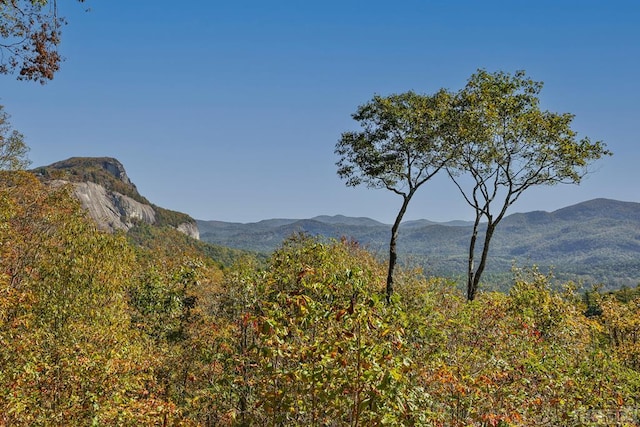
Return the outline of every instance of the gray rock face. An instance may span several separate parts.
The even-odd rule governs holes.
[[[193,238],[198,240],[200,239],[199,230],[196,223],[183,223],[179,225],[178,224],[177,230]]]
[[[81,183],[74,183],[74,192],[90,215],[97,223],[100,229],[112,232],[118,230],[128,231],[136,222],[142,222],[150,224],[154,224],[156,220],[156,215],[154,209],[150,206],[136,201],[129,197],[116,192],[108,191],[100,185],[90,182],[85,182]]]
[[[170,211],[153,205],[146,199],[139,194],[136,188],[127,175],[124,167],[117,159],[109,157],[73,157],[68,159],[35,169],[34,173],[46,182],[55,186],[68,184],[72,185],[76,195],[100,229],[110,232],[118,230],[127,231],[137,224],[144,224],[173,227],[192,238],[199,239],[199,232],[196,222],[186,214]]]
[[[102,163],[102,167],[107,171],[126,184],[133,185],[133,184],[128,177],[124,168],[124,167],[118,160],[110,158],[106,158]]]
[[[83,207],[96,222],[99,228],[105,231],[112,232],[119,230],[127,231],[137,223],[143,222],[149,224],[156,224],[156,213],[153,207],[139,202],[117,192],[106,190],[103,186],[90,182],[72,183],[75,194],[81,202]],[[176,226],[177,230],[199,241],[199,231],[196,223],[185,222]],[[69,184],[68,182],[58,180],[55,185]]]

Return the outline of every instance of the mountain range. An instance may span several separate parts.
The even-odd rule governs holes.
[[[196,220],[184,213],[164,209],[149,202],[129,179],[122,164],[117,159],[106,157],[92,158],[76,157],[32,170],[35,175],[51,185],[71,184],[77,197],[99,227],[107,231],[123,231],[139,244],[148,245],[150,239],[160,242],[185,240],[185,245],[196,249],[224,265],[249,251],[262,257],[277,248],[287,238],[297,232],[337,239],[344,237],[357,241],[382,259],[386,258],[391,226],[366,217],[318,216],[307,219],[269,219],[253,223],[242,223]],[[500,288],[507,288],[512,278],[512,266],[527,267],[535,265],[544,271],[552,269],[558,279],[580,282],[587,286],[600,283],[606,290],[640,284],[640,203],[595,199],[551,212],[538,211],[513,214],[504,218],[494,234],[487,269],[484,277],[487,282]],[[461,280],[466,270],[467,251],[473,224],[464,221],[436,222],[424,220],[406,221],[401,225],[398,246],[400,261],[406,265],[422,267],[426,273]]]
[[[508,215],[499,225],[493,238],[486,278],[500,287],[506,286],[512,277],[511,270],[513,266],[524,267],[536,266],[544,272],[552,269],[558,279],[575,281],[587,286],[601,283],[605,289],[637,285],[640,281],[640,203],[618,201],[607,199],[595,199],[550,212],[538,211]],[[297,232],[333,238],[347,237],[358,242],[383,258],[386,254],[391,226],[368,218],[337,216],[319,216],[308,219],[272,219],[251,223],[238,223],[196,220],[202,240],[224,246],[260,252],[271,252],[286,238]],[[466,270],[467,252],[472,229],[471,222],[459,221],[439,223],[426,220],[406,221],[401,225],[398,246],[401,258],[407,264],[420,266],[429,274],[460,278]]]

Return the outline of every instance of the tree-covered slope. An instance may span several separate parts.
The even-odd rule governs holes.
[[[596,199],[550,212],[537,211],[513,214],[505,218],[496,231],[489,256],[487,281],[508,280],[513,265],[537,265],[545,269],[553,268],[558,277],[589,283],[603,282],[607,287],[635,286],[640,280],[640,203],[626,202],[604,199]],[[296,231],[333,238],[348,237],[359,242],[381,256],[385,256],[390,234],[390,226],[365,218],[319,217],[309,220],[270,220],[246,224],[211,221],[197,221],[203,240],[231,247],[266,252],[272,251],[282,240]],[[398,242],[401,260],[421,265],[429,273],[454,277],[464,274],[471,229],[466,222],[435,223],[425,220],[403,222]]]

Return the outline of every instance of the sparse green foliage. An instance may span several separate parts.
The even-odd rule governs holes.
[[[508,209],[528,189],[535,186],[563,183],[578,184],[588,171],[588,166],[597,159],[611,154],[600,141],[594,142],[587,138],[578,139],[576,132],[571,129],[572,115],[567,113],[559,114],[540,109],[538,96],[543,84],[527,77],[522,70],[512,75],[502,72],[491,73],[480,70],[469,78],[467,84],[456,96],[456,113],[451,119],[460,151],[455,162],[449,165],[447,170],[466,201],[475,211],[475,224],[469,247],[467,295],[469,300],[474,300],[486,264],[491,240],[497,226],[504,217]],[[474,263],[479,230],[481,221],[485,221],[486,226],[478,266]]]
[[[336,146],[335,153],[341,157],[337,163],[339,176],[345,180],[348,186],[366,185],[372,188],[383,188],[402,196],[403,202],[392,227],[389,248],[389,261],[386,288],[388,302],[393,292],[393,274],[397,258],[396,243],[400,224],[410,202],[417,190],[443,168],[455,154],[447,138],[447,117],[452,95],[443,90],[433,95],[421,95],[411,92],[384,97],[376,96],[369,102],[359,107],[353,118],[360,123],[363,130],[358,132],[345,132]]]
[[[570,126],[574,115],[553,113],[540,108],[538,96],[543,83],[534,81],[520,71],[512,75],[502,72],[491,73],[480,70],[469,78],[466,86],[455,94],[442,90],[431,97],[418,95],[412,92],[386,97],[377,96],[370,102],[360,107],[353,117],[360,122],[364,130],[360,132],[345,132],[336,147],[338,173],[350,187],[363,184],[373,188],[385,188],[403,197],[403,203],[392,229],[387,284],[388,299],[393,291],[393,271],[396,261],[396,240],[401,220],[415,191],[441,169],[445,169],[475,214],[473,230],[469,245],[467,268],[467,299],[474,300],[486,265],[491,241],[496,228],[508,210],[526,190],[534,186],[564,183],[578,184],[593,161],[610,154],[601,141],[593,142],[588,138],[579,139]],[[479,264],[475,265],[477,246],[481,246]],[[481,227],[485,231],[479,244]]]
[[[251,254],[250,252],[211,244],[198,240],[192,238],[170,226],[164,225],[165,226],[152,225],[145,223],[139,223],[127,231],[126,236],[129,241],[135,245],[145,248],[150,250],[145,255],[152,256],[157,256],[161,253],[169,257],[173,256],[177,253],[181,253],[186,256],[204,258],[208,264],[217,266],[223,268],[233,265],[235,261]],[[267,257],[255,255],[263,260]]]

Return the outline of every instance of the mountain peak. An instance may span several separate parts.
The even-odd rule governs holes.
[[[640,204],[633,202],[628,202],[602,198],[597,198],[556,210],[551,214],[557,218],[562,218],[574,220],[579,219],[584,219],[598,217],[611,219],[632,218],[637,218],[639,210]]]
[[[199,235],[195,221],[191,217],[184,213],[167,210],[152,204],[140,194],[127,175],[124,167],[120,161],[111,157],[73,157],[68,159],[35,169],[31,171],[43,181],[65,181],[73,184],[75,193],[85,208],[94,219],[100,228],[111,231],[118,230],[128,230],[136,224],[143,223],[159,226],[167,225],[177,229],[190,236],[198,239]]]
[[[338,224],[358,226],[374,226],[383,225],[383,224],[370,218],[366,217],[349,217],[342,215],[335,215],[331,216],[327,215],[322,215],[311,218],[311,220],[328,224]]]
[[[128,185],[133,185],[127,175],[123,164],[115,158],[109,157],[71,157],[71,158],[54,163],[44,168],[62,171],[77,172],[80,170],[102,170],[117,179]]]
[[[149,202],[139,194],[135,185],[130,180],[122,163],[117,159],[110,157],[73,157],[50,165],[40,167],[33,170],[35,174],[46,180],[59,179],[75,183],[82,182],[91,182],[103,186],[105,189],[117,192],[130,197],[135,200],[142,203],[148,204]]]

